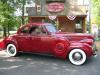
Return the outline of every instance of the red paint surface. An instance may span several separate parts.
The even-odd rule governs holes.
[[[7,44],[11,43],[15,45],[16,46],[18,51],[29,52],[36,53],[40,53],[51,54],[55,56],[55,57],[66,58],[66,57],[71,50],[77,48],[82,49],[87,55],[88,56],[92,56],[93,52],[92,48],[93,42],[94,44],[93,39],[94,39],[92,35],[88,34],[84,34],[68,33],[59,32],[53,33],[49,32],[47,28],[46,30],[46,25],[50,24],[48,23],[31,23],[24,25],[18,29],[17,33],[4,39],[6,41],[1,40],[3,41],[0,41],[0,48],[7,48],[4,46],[7,46]],[[45,35],[41,34],[37,35],[33,35],[29,33],[26,33],[24,34],[21,32],[23,28],[28,27],[29,29],[33,26],[41,26],[45,29],[43,29],[46,33]]]

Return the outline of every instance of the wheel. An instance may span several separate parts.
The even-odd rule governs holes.
[[[80,49],[73,49],[69,54],[69,59],[72,64],[77,65],[81,65],[85,63],[86,59],[86,55],[84,51]]]
[[[17,50],[15,45],[13,44],[8,44],[7,47],[7,53],[9,56],[13,56],[12,57],[17,55]]]

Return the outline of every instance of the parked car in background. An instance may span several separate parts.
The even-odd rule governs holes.
[[[0,41],[0,48],[2,49],[6,49],[7,52],[9,56],[15,56],[20,52],[27,52],[36,53],[52,55],[56,57],[62,58],[65,59],[69,58],[70,62],[75,65],[81,65],[85,63],[88,57],[92,57],[91,56],[96,54],[95,51],[96,53],[96,48],[94,38],[94,36],[90,34],[71,33],[62,32],[57,30],[54,26],[53,24],[49,23],[43,23],[39,22],[41,23],[35,22],[37,23],[29,23],[20,27],[17,32],[16,34],[10,36],[5,38]]]

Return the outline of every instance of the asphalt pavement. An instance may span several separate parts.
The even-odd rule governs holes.
[[[67,60],[57,58],[50,56],[41,55],[33,54],[23,53],[16,57],[9,57],[6,53],[5,51],[0,51],[0,75],[100,75],[100,53],[99,49],[100,50],[99,48],[98,50],[97,55],[99,56],[95,57],[88,58],[87,62],[83,65],[81,66],[77,66],[73,65],[66,59]],[[100,45],[100,43],[96,45],[98,46],[98,49]]]

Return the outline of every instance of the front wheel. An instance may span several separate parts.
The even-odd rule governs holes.
[[[81,65],[85,63],[86,59],[86,54],[83,50],[79,49],[72,49],[74,50],[70,51],[69,55],[69,59],[72,64],[77,65]]]
[[[15,45],[13,44],[8,44],[7,47],[7,54],[12,57],[17,55],[17,50]]]

